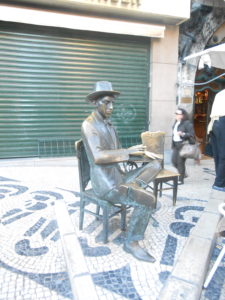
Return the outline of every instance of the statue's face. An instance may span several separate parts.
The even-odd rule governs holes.
[[[96,102],[97,109],[100,114],[101,114],[103,118],[109,118],[111,115],[113,111],[113,106],[115,99],[113,96],[104,96]]]

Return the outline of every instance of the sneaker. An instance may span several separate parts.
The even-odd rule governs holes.
[[[212,189],[225,192],[225,187],[219,187],[214,185],[213,184]]]

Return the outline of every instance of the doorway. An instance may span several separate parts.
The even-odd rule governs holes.
[[[224,70],[215,68],[209,69],[197,70],[195,82],[197,84],[195,87],[194,96],[193,121],[197,141],[200,143],[200,148],[202,153],[205,154],[205,146],[208,141],[207,128],[210,121],[210,117],[211,111],[215,96],[218,92],[225,88],[225,76],[217,78],[219,76],[224,73]],[[203,82],[206,83],[203,85],[198,85]],[[218,78],[215,80],[211,79]]]

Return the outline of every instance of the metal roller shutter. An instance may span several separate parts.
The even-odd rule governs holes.
[[[149,40],[137,38],[128,38],[117,36],[90,35],[67,30],[30,26],[0,23],[0,138],[1,142],[0,153],[0,158],[43,156],[63,156],[75,154],[73,144],[80,136],[80,127],[83,120],[93,109],[92,105],[85,101],[85,97],[92,89],[95,82],[99,80],[108,80],[112,82],[114,89],[120,91],[121,95],[117,102],[113,116],[113,122],[117,127],[121,138],[135,138],[139,136],[141,131],[146,130],[147,117],[149,58]]]

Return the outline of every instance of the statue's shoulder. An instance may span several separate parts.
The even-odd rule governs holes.
[[[88,129],[95,127],[96,121],[96,119],[93,113],[87,117],[83,122],[81,127],[82,127],[83,130]]]
[[[83,121],[83,125],[84,123],[88,123],[93,122],[93,117],[94,116],[90,115]]]

